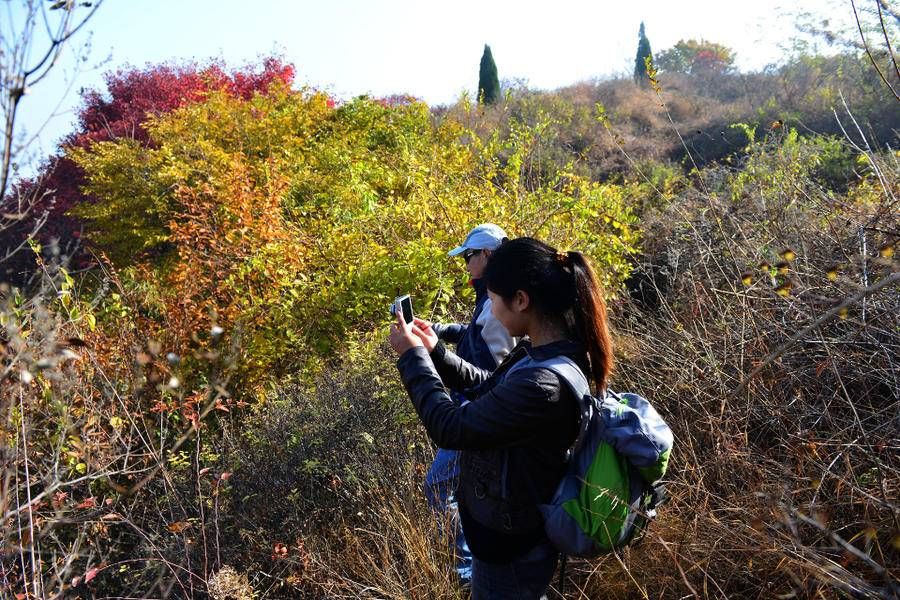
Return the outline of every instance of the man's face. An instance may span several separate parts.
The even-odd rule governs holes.
[[[466,268],[470,275],[471,279],[480,279],[484,272],[490,252],[489,250],[468,250],[462,255],[466,263]]]

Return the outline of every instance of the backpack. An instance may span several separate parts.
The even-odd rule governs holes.
[[[629,544],[642,532],[664,498],[664,489],[659,481],[665,473],[673,444],[673,435],[669,427],[647,400],[637,394],[608,392],[603,399],[592,396],[587,379],[575,362],[563,355],[541,361],[526,360],[527,366],[548,368],[562,378],[569,386],[580,403],[581,417],[579,432],[573,445],[566,453],[567,469],[550,503],[538,507],[544,519],[545,532],[554,546],[564,554],[589,558],[604,554]]]

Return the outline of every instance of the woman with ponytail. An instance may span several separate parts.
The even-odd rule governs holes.
[[[459,449],[461,470],[458,494],[461,523],[473,555],[472,599],[539,599],[550,583],[559,557],[546,538],[538,505],[549,502],[565,470],[565,453],[575,440],[579,423],[578,403],[567,385],[551,369],[520,362],[528,357],[538,362],[562,355],[575,361],[602,395],[612,368],[612,347],[602,292],[589,262],[580,252],[560,253],[548,245],[531,238],[519,238],[505,243],[490,256],[484,275],[494,315],[513,336],[525,338],[492,373],[472,366],[444,347],[428,323],[419,319],[407,325],[400,316],[392,328],[389,341],[399,356],[398,365],[404,385],[429,435],[440,448]],[[445,388],[460,392],[472,401],[461,405],[452,401]]]

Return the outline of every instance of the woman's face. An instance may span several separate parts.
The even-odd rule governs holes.
[[[521,291],[517,291],[515,296],[508,303],[504,298],[488,289],[488,294],[491,301],[491,310],[493,315],[507,330],[511,336],[516,337],[522,336],[526,334],[525,328],[527,319],[524,311],[528,307],[527,294]]]

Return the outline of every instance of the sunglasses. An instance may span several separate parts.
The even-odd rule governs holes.
[[[481,253],[483,251],[479,249],[480,250],[468,250],[463,253],[462,256],[466,264],[475,256]]]

